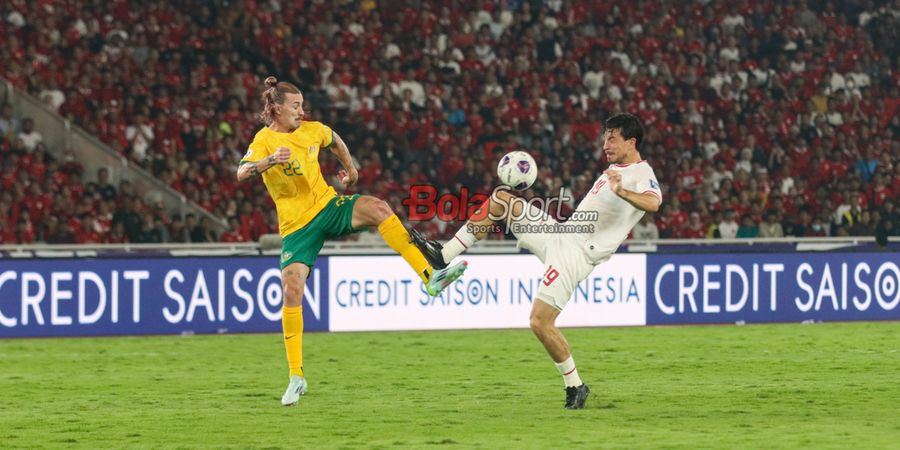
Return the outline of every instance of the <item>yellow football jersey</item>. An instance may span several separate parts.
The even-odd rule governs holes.
[[[280,234],[284,237],[308,224],[326,205],[336,195],[336,191],[326,182],[322,174],[318,160],[319,151],[332,145],[334,140],[333,131],[327,126],[319,122],[303,121],[297,129],[290,133],[276,132],[265,126],[256,134],[240,164],[259,161],[276,152],[279,147],[288,147],[291,151],[291,159],[289,163],[274,166],[262,173],[263,181],[277,208]]]

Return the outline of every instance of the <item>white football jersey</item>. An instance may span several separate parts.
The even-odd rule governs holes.
[[[578,223],[593,224],[593,232],[583,235],[587,252],[593,263],[598,264],[612,255],[643,216],[645,212],[633,206],[613,192],[610,187],[607,175],[603,173],[597,180],[581,202],[570,220],[574,219]],[[613,164],[608,168],[620,172],[622,179],[622,185],[625,189],[639,193],[653,193],[662,201],[662,194],[654,171],[645,160],[636,163],[623,165]],[[596,219],[589,222],[580,222],[584,219],[579,219],[578,214],[588,218],[596,214]]]

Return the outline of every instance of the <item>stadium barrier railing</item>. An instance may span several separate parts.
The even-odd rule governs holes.
[[[228,243],[83,244],[0,244],[0,258],[82,257],[142,255],[199,256],[248,255],[276,255],[280,253],[281,238],[277,235],[265,235],[258,242]],[[678,239],[626,240],[617,252],[628,253],[736,252],[741,253],[761,253],[777,251],[825,251],[853,249],[857,251],[900,251],[900,237],[890,237],[886,246],[878,245],[874,237],[786,237],[782,238],[726,239]],[[395,252],[382,242],[327,241],[320,255],[391,255]],[[518,248],[515,240],[489,240],[482,240],[475,246],[467,250],[467,254],[515,254],[528,252]]]

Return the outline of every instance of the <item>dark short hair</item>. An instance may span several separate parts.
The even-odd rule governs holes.
[[[626,113],[620,113],[608,118],[605,123],[606,130],[618,129],[623,139],[627,140],[632,138],[636,138],[636,147],[640,147],[643,139],[644,132],[639,118],[632,114]]]

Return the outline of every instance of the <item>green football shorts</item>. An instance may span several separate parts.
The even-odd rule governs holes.
[[[312,268],[317,257],[323,246],[326,239],[334,238],[363,230],[354,229],[351,222],[354,205],[359,197],[359,193],[351,196],[345,195],[335,196],[315,218],[305,226],[283,238],[281,260],[281,269],[292,263],[302,263]]]

